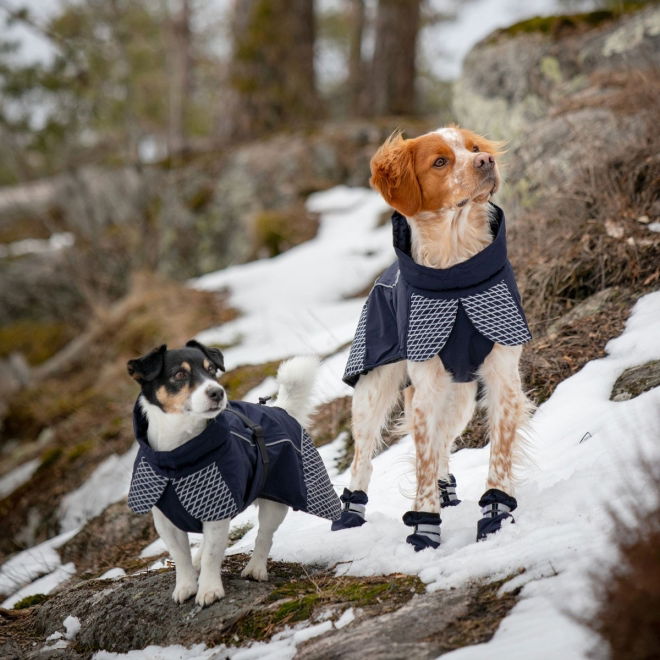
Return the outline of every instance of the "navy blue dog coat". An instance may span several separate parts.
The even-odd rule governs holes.
[[[136,513],[146,513],[156,506],[180,529],[189,532],[202,532],[202,521],[220,520],[236,516],[257,498],[266,498],[333,521],[341,515],[340,501],[332,486],[321,458],[309,436],[297,421],[281,408],[242,402],[231,402],[225,410],[216,416],[200,434],[174,450],[168,451],[154,451],[149,445],[147,438],[148,421],[137,402],[133,417],[135,435],[139,445],[128,498],[129,507]],[[259,446],[265,447],[265,456],[261,452]]]
[[[468,260],[446,269],[435,269],[415,263],[411,256],[411,232],[405,217],[395,211],[392,217],[393,240],[397,261],[388,268],[375,283],[362,310],[343,378],[348,385],[355,386],[360,376],[381,365],[406,360],[421,362],[438,355],[455,382],[468,382],[475,379],[477,370],[492,349],[495,342],[509,346],[519,345],[531,340],[511,265],[507,257],[505,219],[503,211],[492,203],[490,209],[493,242]]]

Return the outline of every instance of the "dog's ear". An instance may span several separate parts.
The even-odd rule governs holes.
[[[220,349],[206,346],[195,340],[191,340],[186,343],[186,347],[198,348],[212,363],[222,371],[225,371],[223,354]]]
[[[387,140],[377,151],[371,159],[371,176],[370,183],[383,197],[385,201],[405,216],[412,217],[422,209],[422,191],[416,175],[414,158],[415,154],[413,140],[405,140],[397,130]]]
[[[146,355],[140,358],[129,360],[127,364],[127,369],[130,376],[140,383],[152,381],[159,375],[163,367],[164,361],[164,356],[167,349],[167,345],[163,344]]]

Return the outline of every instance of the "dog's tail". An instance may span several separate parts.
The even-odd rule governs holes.
[[[277,396],[276,405],[282,408],[295,418],[302,426],[306,426],[312,411],[311,398],[311,392],[318,373],[320,362],[316,356],[302,356],[293,358],[282,363],[279,368],[277,378],[279,388]]]

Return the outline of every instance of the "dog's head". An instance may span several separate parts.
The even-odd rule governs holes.
[[[190,340],[183,349],[168,350],[165,344],[142,357],[130,360],[127,365],[129,375],[140,384],[143,396],[151,404],[156,406],[166,413],[190,414],[208,418],[214,417],[227,407],[227,397],[224,389],[217,380],[224,369],[223,355],[219,349],[207,347],[196,341]]]
[[[407,217],[413,217],[422,211],[436,212],[464,206],[471,201],[481,203],[486,202],[499,186],[499,174],[496,158],[501,152],[503,144],[491,141],[470,131],[456,127],[446,127],[413,139],[404,139],[399,132],[392,135],[378,150],[371,160],[371,183],[389,204]]]

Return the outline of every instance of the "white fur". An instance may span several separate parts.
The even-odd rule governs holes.
[[[302,426],[307,426],[312,409],[310,397],[310,392],[316,379],[320,364],[318,358],[314,356],[299,356],[286,361],[281,364],[278,371],[277,378],[279,389],[276,402],[278,406],[284,409],[297,419]]]
[[[203,540],[198,555],[192,560],[187,533],[179,529],[154,506],[152,512],[157,532],[164,542],[175,563],[176,581],[172,597],[176,603],[182,603],[196,593],[196,604],[205,607],[224,597],[224,591],[221,579],[221,564],[227,544],[230,520],[203,521]],[[226,404],[226,397],[221,407],[210,415],[205,391],[208,384],[206,380],[191,396],[191,405],[186,405],[184,413],[166,413],[141,396],[140,403],[149,423],[148,437],[151,447],[158,451],[171,451],[200,433],[206,425],[209,418],[219,414]],[[279,391],[277,397],[277,405],[283,408],[304,426],[311,411],[310,395],[320,365],[317,357],[297,357],[282,363],[278,372]],[[267,559],[274,534],[289,510],[286,505],[266,500],[256,500],[259,507],[259,527],[253,555],[241,575],[261,581],[268,580]],[[195,574],[199,569],[199,581]]]

